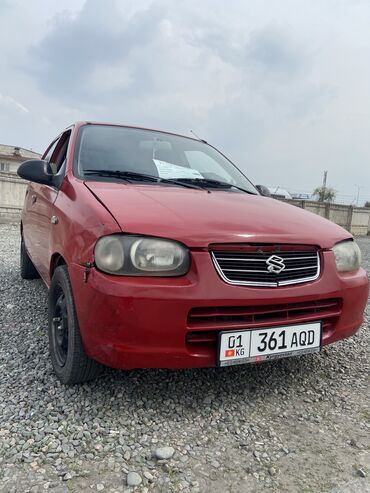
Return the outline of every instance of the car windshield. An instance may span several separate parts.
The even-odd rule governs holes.
[[[124,127],[100,125],[85,125],[80,131],[75,161],[75,169],[79,177],[86,179],[112,180],[124,179],[145,184],[153,184],[170,185],[172,179],[174,185],[182,183],[193,184],[195,188],[203,187],[227,191],[244,191],[251,193],[258,194],[255,188],[247,178],[227,159],[213,147],[201,141],[193,139],[155,131]],[[158,181],[154,180],[147,180],[148,176],[152,177],[158,177]],[[140,175],[146,175],[146,179],[140,180]]]

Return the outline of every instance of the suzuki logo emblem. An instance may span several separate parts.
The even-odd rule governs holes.
[[[284,259],[276,255],[271,255],[266,261],[267,266],[267,270],[271,273],[279,274],[279,273],[285,269]]]

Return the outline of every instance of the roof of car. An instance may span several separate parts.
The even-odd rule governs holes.
[[[207,143],[206,141],[202,139],[184,135],[181,134],[158,129],[148,128],[140,126],[121,124],[105,122],[93,121],[78,121],[73,124],[67,127],[66,130],[74,126],[79,127],[86,125],[112,126],[117,127],[129,128],[157,132],[177,136],[200,142]]]

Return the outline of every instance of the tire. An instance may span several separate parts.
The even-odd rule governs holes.
[[[85,352],[83,346],[73,296],[72,289],[68,273],[68,269],[66,265],[61,265],[55,269],[52,279],[49,291],[48,309],[49,313],[49,325],[48,329],[49,339],[49,347],[52,364],[55,372],[59,380],[64,384],[69,385],[86,382],[98,376],[102,369],[102,365],[88,357]]]
[[[40,278],[40,276],[29,256],[25,247],[24,241],[22,236],[21,240],[20,255],[20,273],[22,278],[27,280]]]

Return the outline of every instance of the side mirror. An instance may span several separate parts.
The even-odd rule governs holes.
[[[27,160],[20,165],[17,171],[18,176],[28,181],[29,181],[56,187],[59,188],[61,181],[59,176],[48,173],[47,169],[48,165],[47,161],[41,160]]]
[[[271,194],[269,190],[266,186],[262,185],[256,185],[257,190],[259,191],[261,195],[268,197],[271,197]]]

